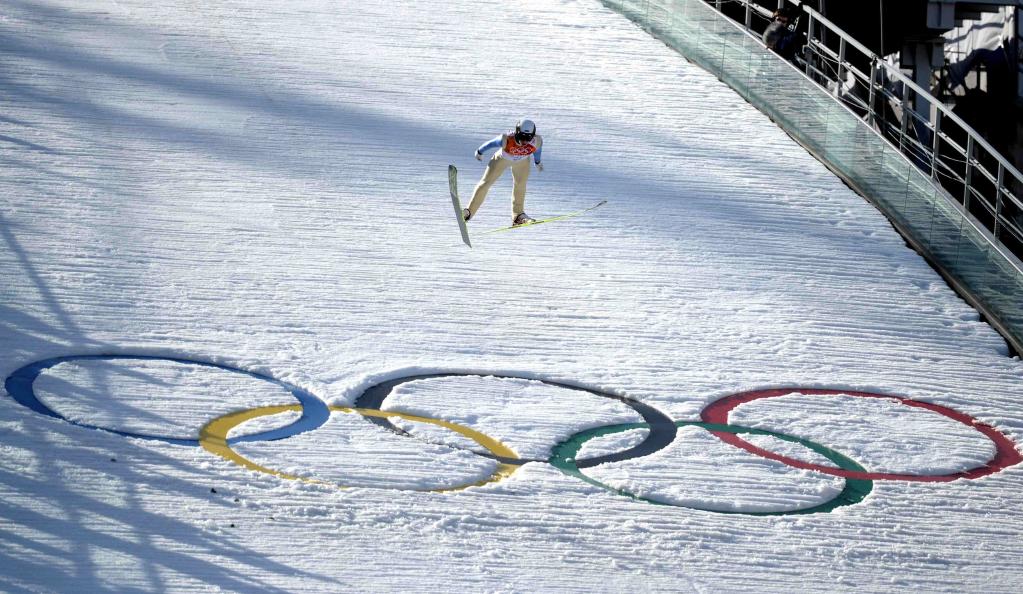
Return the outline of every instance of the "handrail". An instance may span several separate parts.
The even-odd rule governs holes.
[[[826,88],[839,100],[858,113],[883,136],[887,136],[899,151],[943,189],[942,197],[961,208],[974,228],[985,231],[984,238],[1023,276],[1023,197],[1017,196],[1009,185],[1015,180],[1015,188],[1023,188],[1023,176],[1017,168],[964,120],[906,74],[848,34],[816,10],[796,0],[785,0],[797,5],[808,18],[804,54],[795,58],[807,77]],[[750,0],[727,0],[745,6],[746,23],[730,19],[737,26],[758,38],[749,23],[751,9],[763,15],[767,12]],[[897,125],[886,115],[884,101],[901,109],[902,115]],[[950,136],[952,128],[957,128],[965,137],[965,147]],[[721,12],[722,0],[703,0]],[[919,113],[913,103],[929,105],[928,113]],[[854,64],[870,63],[869,74]],[[851,62],[849,52],[859,52],[860,56]],[[982,210],[987,224],[976,217]]]
[[[829,27],[834,33],[873,60],[877,60],[879,65],[918,95],[925,98],[934,107],[943,113],[943,117],[948,117],[958,124],[962,129],[975,138],[976,142],[998,160],[1000,164],[1016,178],[1023,181],[1023,174],[1018,170],[968,124],[941,102],[903,73],[882,59],[869,49],[857,41],[817,11],[806,5],[801,5],[801,9],[809,14],[812,19],[819,21]],[[737,0],[744,3],[749,0]]]
[[[845,39],[847,44],[848,43],[863,53],[874,56],[873,52],[868,48],[847,34],[836,25],[825,17],[820,13],[806,5],[800,4],[800,8],[811,15],[814,19],[820,21],[841,37]],[[738,0],[743,3],[746,0]]]
[[[899,73],[887,75],[894,65],[882,66],[883,61],[860,44],[829,30],[830,22],[818,21],[808,12],[800,12],[794,30],[803,31],[807,17],[820,35],[789,59],[772,59],[762,40],[764,10],[755,9],[748,0],[601,0],[725,82],[779,125],[839,177],[877,207],[914,249],[1003,335],[1014,353],[1023,353],[1023,263],[1016,257],[1023,252],[1023,210],[1012,186],[1015,172],[975,131],[940,109],[926,110],[925,105],[939,102]],[[925,116],[911,108],[919,104]],[[992,214],[999,223],[991,226]]]

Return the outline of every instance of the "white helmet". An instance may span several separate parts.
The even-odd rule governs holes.
[[[536,127],[533,121],[524,118],[517,121],[515,133],[516,140],[523,141],[531,141],[536,133]]]

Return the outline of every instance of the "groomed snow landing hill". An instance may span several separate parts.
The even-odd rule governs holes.
[[[1023,579],[1022,366],[997,335],[897,236],[882,216],[722,84],[595,0],[303,1],[8,0],[0,10],[0,380],[0,592],[689,591],[1018,592]],[[526,211],[537,218],[609,203],[582,217],[496,235],[479,233],[510,223],[510,175],[505,174],[470,225],[474,249],[462,245],[447,193],[447,166],[458,166],[464,200],[483,171],[472,152],[522,116],[537,121],[546,168],[530,176]]]

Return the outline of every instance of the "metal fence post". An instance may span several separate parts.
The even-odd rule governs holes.
[[[837,73],[836,77],[835,96],[841,98],[841,89],[843,82],[843,71],[845,63],[846,46],[845,37],[840,38]]]
[[[974,141],[972,134],[967,134],[966,161],[966,169],[964,179],[964,187],[963,200],[964,210],[969,213],[969,207],[972,190],[972,167],[973,163]]]
[[[900,133],[899,144],[900,152],[904,154],[906,153],[905,144],[905,140],[907,136],[908,122],[913,116],[910,115],[911,111],[909,105],[913,102],[909,101],[909,96],[913,93],[912,89],[908,89],[904,87],[904,93],[901,104],[902,112],[900,127]]]
[[[1002,207],[1003,207],[1003,198],[1002,200],[1004,177],[1004,165],[999,163],[996,186],[996,197],[995,216],[993,234],[996,239],[999,238]]]
[[[807,37],[807,46],[808,48],[814,44],[814,17],[812,13],[809,14]],[[811,66],[811,56],[807,54],[806,61],[806,75],[810,78],[812,69]]]
[[[868,111],[867,115],[869,124],[873,127],[875,117],[874,112],[876,78],[878,73],[877,64],[878,60],[876,56],[872,56],[871,59],[870,82],[868,97]]]

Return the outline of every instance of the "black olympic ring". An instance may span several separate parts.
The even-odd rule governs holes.
[[[643,418],[649,429],[649,434],[641,443],[619,452],[576,461],[578,468],[587,468],[610,462],[619,462],[648,455],[667,447],[676,439],[677,427],[671,418],[655,408],[636,400],[608,392],[545,379],[528,378],[509,375],[489,374],[482,377],[498,379],[525,379],[556,387],[590,394],[622,402],[631,408]],[[355,407],[380,410],[385,399],[394,389],[402,384],[418,380],[437,379],[448,377],[481,377],[480,373],[437,373],[408,376],[385,381],[368,387],[355,401]],[[519,465],[531,462],[547,462],[549,459],[540,459],[502,458],[487,452],[469,450],[478,455],[495,459],[505,463]],[[368,417],[367,420],[397,434],[410,437],[409,433],[395,426],[385,417]]]

